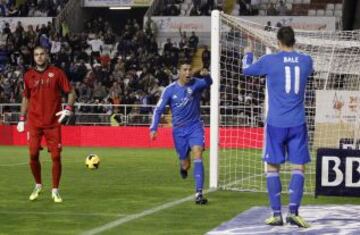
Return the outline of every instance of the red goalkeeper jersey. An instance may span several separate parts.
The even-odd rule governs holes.
[[[61,110],[61,102],[62,92],[67,93],[71,92],[71,86],[64,72],[60,69],[54,66],[48,66],[44,71],[40,72],[34,69],[31,69],[24,74],[24,84],[25,86],[23,95],[28,98],[28,123],[31,127],[46,128],[55,127],[53,126],[59,125],[58,118],[55,114]]]

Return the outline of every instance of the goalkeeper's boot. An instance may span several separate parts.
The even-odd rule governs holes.
[[[204,197],[202,193],[203,192],[197,192],[195,196],[195,203],[199,205],[203,205],[207,204],[208,200],[205,198]]]
[[[284,223],[281,215],[273,215],[271,216],[265,220],[265,224],[273,226],[280,226],[284,225]]]
[[[30,196],[29,195],[29,200],[33,201],[34,200],[35,200],[39,197],[39,193],[40,194],[42,190],[42,186],[40,186],[36,185],[33,190]]]
[[[181,164],[180,166],[180,175],[182,179],[186,179],[188,176],[188,171],[182,168]]]
[[[302,217],[296,214],[289,214],[286,218],[286,222],[292,225],[297,225],[298,227],[307,228],[311,227],[311,225],[305,221]]]
[[[63,200],[60,195],[58,190],[54,191],[52,193],[52,198],[55,203],[62,203],[63,201]]]

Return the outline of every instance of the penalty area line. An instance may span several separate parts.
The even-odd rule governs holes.
[[[111,229],[117,227],[121,225],[140,218],[157,213],[157,212],[171,208],[183,203],[194,199],[194,195],[192,195],[184,198],[166,203],[159,206],[148,209],[141,212],[117,219],[113,221],[103,225],[87,231],[84,232],[80,234],[82,235],[94,235]],[[212,189],[204,191],[204,194],[210,193],[216,191],[215,189]]]

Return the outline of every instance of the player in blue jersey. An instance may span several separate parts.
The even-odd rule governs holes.
[[[310,156],[308,148],[308,139],[305,118],[304,95],[307,82],[313,71],[313,65],[312,58],[308,55],[298,52],[294,50],[295,36],[293,29],[290,27],[283,27],[278,30],[277,35],[279,52],[262,56],[258,61],[253,64],[253,55],[251,52],[251,44],[245,51],[245,55],[243,59],[243,74],[250,76],[266,76],[266,85],[268,96],[268,107],[265,131],[265,142],[263,159],[266,163],[266,179],[270,205],[274,214],[264,222],[269,225],[283,225],[283,221],[281,211],[281,183],[279,175],[280,167],[287,159],[292,165],[292,170],[291,179],[289,185],[289,213],[286,219],[288,223],[296,225],[300,227],[309,227],[310,225],[300,216],[298,211],[303,194],[304,182],[304,165],[310,161]]]
[[[206,204],[207,200],[202,193],[204,181],[204,169],[202,155],[204,148],[204,128],[200,113],[200,101],[202,91],[207,88],[212,84],[212,80],[207,70],[208,69],[202,69],[200,73],[203,79],[193,77],[191,65],[184,61],[180,66],[179,76],[178,80],[172,83],[165,88],[159,100],[153,115],[152,123],[150,127],[150,137],[153,141],[156,138],[158,126],[162,113],[164,112],[167,105],[169,105],[172,113],[173,138],[176,151],[180,160],[180,176],[185,179],[191,164],[190,153],[192,153],[194,160],[194,174],[196,194],[195,199],[196,204]]]

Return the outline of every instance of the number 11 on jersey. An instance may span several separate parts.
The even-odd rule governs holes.
[[[291,67],[289,66],[285,66],[285,90],[288,95],[291,91],[292,82],[291,71]],[[294,69],[294,73],[293,73],[295,76],[294,86],[294,90],[295,94],[297,94],[299,93],[300,85],[300,68],[299,66],[295,66]]]

